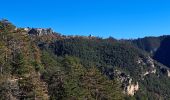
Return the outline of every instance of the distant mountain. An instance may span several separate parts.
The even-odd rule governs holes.
[[[165,36],[155,37],[147,37],[134,40],[131,41],[134,45],[143,50],[151,54],[155,60],[169,67],[170,67],[170,52],[169,54],[170,48],[169,49],[170,41],[170,36],[168,35],[163,35]]]
[[[155,53],[154,55],[154,59],[167,66],[170,67],[170,36],[167,36],[161,43],[159,48],[158,49]]]
[[[160,46],[162,41],[167,37],[170,37],[167,35],[163,35],[165,36],[153,37],[148,37],[142,38],[131,40],[131,42],[135,44],[137,47],[150,53],[155,53]]]

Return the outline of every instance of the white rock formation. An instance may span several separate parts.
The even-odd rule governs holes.
[[[149,74],[148,70],[147,72],[146,72],[142,75],[145,76]]]
[[[168,69],[167,72],[168,77],[170,77],[170,71]]]
[[[138,82],[135,84],[129,84],[127,87],[127,94],[131,96],[133,96],[136,92],[137,91],[139,90],[139,86]]]
[[[156,69],[155,69],[150,72],[154,74],[156,73]]]
[[[142,75],[145,76],[149,74],[155,74],[156,73],[156,69],[151,69],[153,70],[147,71]]]

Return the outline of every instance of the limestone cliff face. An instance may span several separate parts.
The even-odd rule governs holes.
[[[132,77],[129,76],[131,75],[126,75],[125,73],[120,71],[121,70],[116,70],[115,69],[114,74],[118,80],[122,83],[122,85],[124,92],[123,90],[124,94],[126,94],[131,96],[135,95],[135,93],[139,90],[139,86],[138,82],[133,82]]]
[[[131,96],[132,96],[139,90],[139,86],[138,81],[136,84],[132,84],[132,83],[127,86],[126,93]]]
[[[133,77],[122,71],[116,69],[115,71],[114,69],[114,75],[122,84],[123,90],[124,88],[124,93],[131,96],[135,95],[135,94],[140,88],[139,84],[137,80],[143,80],[146,78],[144,77],[150,74],[155,74],[157,72],[155,62],[150,56],[148,56],[144,58],[139,58],[137,61],[138,66],[136,67],[138,67],[142,70],[139,74],[141,75],[141,78],[137,79],[136,80],[135,82],[133,79],[132,81]],[[169,75],[170,77],[170,73],[169,71]]]
[[[134,96],[137,91],[139,90],[139,86],[138,82],[132,83],[132,78],[128,78],[130,79],[126,82],[126,84],[124,88],[124,93],[130,96]]]

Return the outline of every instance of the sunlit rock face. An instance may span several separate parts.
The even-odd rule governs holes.
[[[132,84],[132,83],[127,86],[127,88],[126,92],[128,95],[132,96],[139,90],[139,86],[138,81],[136,84]]]
[[[117,70],[114,71],[116,72],[114,72],[123,85],[122,86],[124,90],[124,93],[131,96],[135,95],[135,94],[140,88],[138,81],[131,80],[134,78],[129,76],[131,75],[128,75],[125,73],[121,71]],[[156,69],[154,60],[149,56],[148,56],[144,58],[139,58],[137,61],[138,67],[141,67],[142,70],[140,74],[141,74],[142,78],[141,76],[141,80],[145,78],[143,77],[150,74],[155,74],[157,70]],[[170,76],[170,73],[169,74]]]
[[[133,82],[132,77],[131,79],[130,75],[127,75],[123,72],[119,70],[115,70],[114,73],[116,77],[121,83],[124,91],[123,90],[124,94],[126,94],[131,96],[135,95],[135,93],[139,90],[139,86],[138,82]]]
[[[135,95],[135,93],[139,90],[139,86],[138,82],[132,83],[132,79],[130,78],[128,81],[127,86],[126,86],[124,91],[125,91],[126,94],[131,96]]]
[[[170,77],[170,71],[168,69],[167,72],[168,77]]]

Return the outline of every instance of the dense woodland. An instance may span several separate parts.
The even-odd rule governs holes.
[[[168,100],[170,97],[170,80],[166,73],[170,66],[169,61],[169,47],[165,46],[170,44],[169,36],[163,36],[158,38],[154,37],[134,40],[117,40],[111,37],[106,39],[98,37],[70,36],[66,36],[56,33],[38,36],[36,35],[28,35],[24,29],[20,28],[16,28],[13,24],[6,20],[2,20],[0,23],[0,100]],[[124,91],[127,83],[122,83],[121,78],[129,78],[133,79],[133,83],[139,82],[139,90],[132,96],[128,95]],[[155,59],[154,62],[156,72],[145,75],[147,76],[142,76],[145,71],[151,70],[150,65],[146,64],[141,65],[137,63],[138,59],[142,59],[144,63],[147,62],[148,55]],[[120,71],[121,75],[115,73],[115,71]]]

